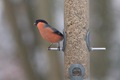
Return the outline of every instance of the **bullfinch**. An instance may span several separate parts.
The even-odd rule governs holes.
[[[34,24],[36,25],[40,33],[43,38],[44,39],[49,42],[51,43],[49,47],[48,48],[48,49],[52,47],[51,46],[54,44],[52,43],[58,43],[58,48],[60,48],[60,43],[59,42],[64,39],[62,38],[64,37],[62,33],[56,29],[50,26],[47,21],[41,19],[37,19],[39,20],[36,20]]]

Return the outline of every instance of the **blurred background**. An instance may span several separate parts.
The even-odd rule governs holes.
[[[43,40],[39,34],[38,30],[37,29],[33,24],[36,19],[41,18],[39,19],[44,19],[49,22],[49,24],[63,32],[64,26],[64,1],[62,0],[0,0],[0,80],[64,80],[64,75],[63,71],[64,65],[64,54],[61,50],[61,52],[52,51],[48,51],[47,48],[49,45],[49,43]],[[90,5],[90,22],[91,42],[93,47],[107,47],[107,51],[97,51],[91,52],[90,57],[91,80],[120,80],[120,53],[120,48],[119,50],[120,44],[120,35],[119,37],[120,31],[120,1],[118,0],[89,0]]]

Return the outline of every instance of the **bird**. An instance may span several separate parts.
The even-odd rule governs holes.
[[[49,47],[48,46],[48,51],[54,43],[58,43],[58,48],[60,51],[60,40],[61,42],[64,38],[63,34],[61,32],[54,28],[49,25],[48,22],[42,19],[37,19],[34,24],[36,25],[40,33],[44,40],[45,39],[47,41],[51,43]]]

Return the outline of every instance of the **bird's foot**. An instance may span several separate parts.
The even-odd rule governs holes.
[[[53,44],[52,42],[48,48],[49,51],[50,49]]]

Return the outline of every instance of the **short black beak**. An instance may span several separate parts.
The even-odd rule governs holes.
[[[34,25],[37,25],[35,22]]]

